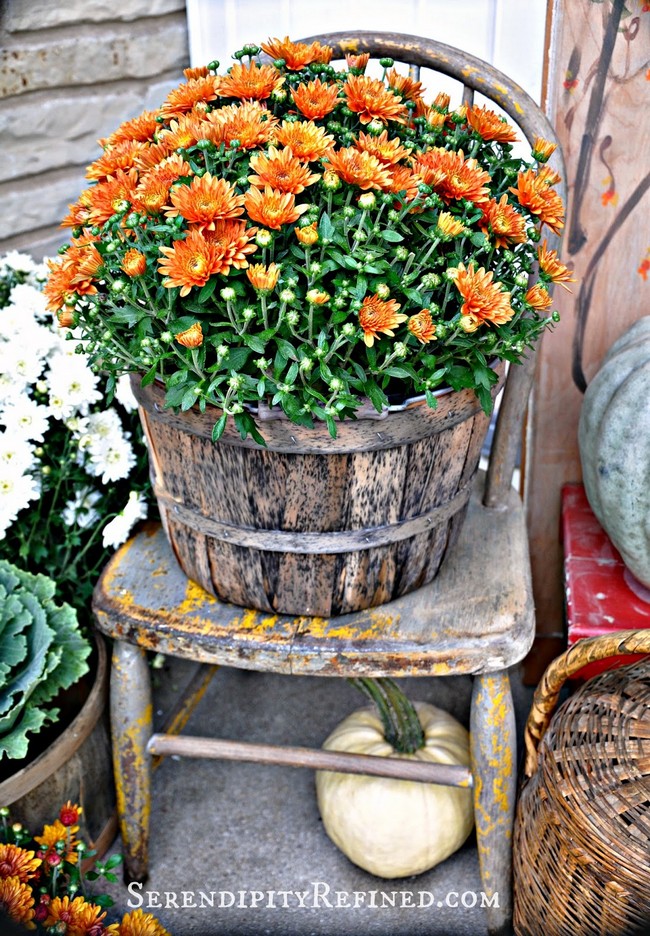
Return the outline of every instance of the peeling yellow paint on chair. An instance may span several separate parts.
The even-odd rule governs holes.
[[[333,627],[329,620],[318,617],[302,619],[297,631],[297,636],[308,635],[317,639],[338,639],[356,642],[394,636],[398,633],[399,620],[385,614],[375,612],[370,614],[362,623],[344,623]]]
[[[179,614],[185,616],[201,610],[207,605],[216,601],[213,597],[200,586],[194,582],[188,579],[186,585],[185,596],[175,610]]]
[[[340,43],[340,47],[343,52],[348,53],[352,53],[354,54],[358,53],[359,45],[358,40],[354,39],[348,39],[350,40],[345,40]]]

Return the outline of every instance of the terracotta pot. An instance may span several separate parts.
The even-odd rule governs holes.
[[[337,423],[337,438],[332,440],[323,422],[310,429],[298,426],[276,411],[258,412],[258,424],[268,446],[241,437],[230,424],[217,444],[211,441],[211,430],[221,411],[211,407],[176,413],[164,407],[164,387],[155,383],[143,388],[138,378],[131,378],[148,442],[151,476],[165,531],[185,575],[222,600],[246,607],[275,612],[329,617],[385,603],[432,580],[460,529],[489,421],[472,390],[442,392],[433,410],[422,399],[379,415],[369,406],[355,419]]]
[[[39,834],[44,824],[51,824],[58,816],[60,808],[67,800],[78,803],[83,808],[78,836],[101,856],[112,843],[117,833],[117,824],[107,703],[108,697],[109,672],[106,647],[103,638],[96,637],[96,668],[85,689],[81,708],[53,742],[33,760],[16,761],[16,772],[0,783],[0,804],[10,808],[12,820],[22,822],[32,834]],[[69,695],[80,691],[77,685],[68,690]]]

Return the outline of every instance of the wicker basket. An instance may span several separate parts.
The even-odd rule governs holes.
[[[514,925],[517,936],[618,936],[650,933],[650,659],[597,675],[586,683],[553,714],[563,683],[588,662],[619,654],[650,653],[650,631],[627,631],[581,641],[550,665],[537,689],[525,732],[527,777],[519,798],[514,837]]]

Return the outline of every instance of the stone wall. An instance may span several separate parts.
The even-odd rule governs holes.
[[[0,254],[11,249],[25,250],[37,257],[54,254],[70,233],[58,226],[68,207],[88,184],[84,176],[85,167],[101,154],[97,139],[112,132],[119,124],[146,109],[156,109],[171,88],[182,80],[182,69],[189,64],[188,38],[185,0],[23,0],[0,0],[0,206]]]

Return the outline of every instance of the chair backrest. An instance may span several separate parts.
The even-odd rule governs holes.
[[[423,67],[458,80],[462,86],[462,103],[472,104],[476,91],[502,109],[519,129],[523,137],[532,145],[536,137],[541,137],[558,145],[549,163],[562,178],[556,190],[566,205],[566,174],[561,148],[553,127],[539,105],[517,84],[490,64],[465,52],[434,40],[399,33],[351,31],[320,34],[301,40],[307,42],[317,40],[332,47],[335,59],[342,59],[347,53],[358,54],[368,52],[373,58],[388,57],[409,66],[410,77],[418,81]],[[498,414],[490,456],[484,499],[485,506],[500,507],[510,486],[520,444],[524,419],[533,380],[535,363],[534,354],[530,353],[521,365],[510,367]],[[547,239],[549,247],[558,250],[560,238],[549,230]],[[437,90],[433,85],[429,90],[433,93]]]

